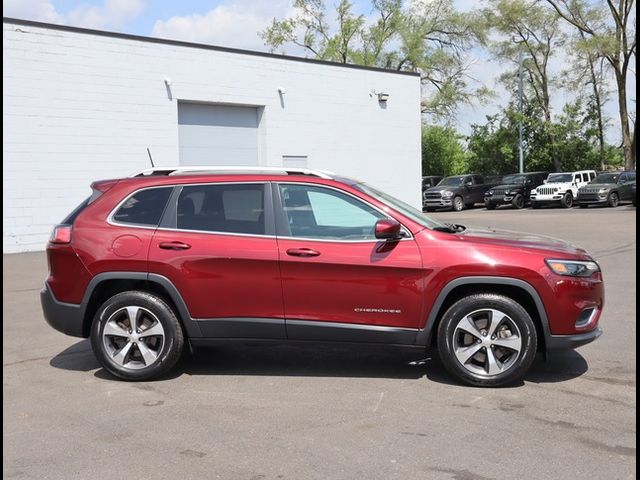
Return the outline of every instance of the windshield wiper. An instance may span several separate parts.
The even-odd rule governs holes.
[[[433,228],[433,230],[438,231],[449,233],[458,233],[463,231],[467,228],[465,226],[457,224],[445,223],[444,226],[437,226]]]

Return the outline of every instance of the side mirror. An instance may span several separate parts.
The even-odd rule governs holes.
[[[391,219],[381,219],[376,222],[375,227],[375,237],[378,239],[383,239],[387,240],[398,239],[402,237],[402,227],[400,223],[395,220]]]

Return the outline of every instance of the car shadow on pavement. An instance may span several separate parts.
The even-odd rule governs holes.
[[[402,349],[371,345],[260,344],[230,344],[198,349],[193,354],[185,354],[177,366],[160,380],[169,380],[183,375],[200,376],[213,376],[217,375],[337,377],[418,379],[425,377],[434,382],[451,385],[461,385],[444,368],[435,351],[425,352],[420,349]],[[586,360],[576,351],[552,353],[548,362],[539,354],[524,380],[536,383],[554,383],[568,380],[582,375],[589,369]],[[95,377],[107,380],[117,380],[102,368],[94,357],[89,340],[82,340],[53,357],[49,362],[52,367],[73,371],[88,372],[95,370]],[[522,386],[522,382],[511,387]]]

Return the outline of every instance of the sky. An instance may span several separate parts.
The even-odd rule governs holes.
[[[58,0],[3,0],[3,16],[148,36],[152,36],[262,51],[268,50],[257,34],[267,26],[273,18],[283,18],[292,13],[291,0]],[[469,73],[478,86],[483,85],[495,91],[496,96],[486,105],[475,104],[462,106],[457,117],[457,128],[464,134],[468,134],[473,123],[484,123],[486,116],[497,112],[509,99],[509,94],[497,81],[498,76],[512,66],[492,59],[482,49],[474,49],[469,54]],[[619,142],[617,112],[613,96],[606,108],[606,113],[611,119],[611,126],[608,131],[608,140],[613,143]],[[554,92],[553,107],[558,114],[566,102],[571,99],[571,93],[559,89]],[[371,12],[370,0],[354,0],[355,10],[368,16]],[[479,2],[475,0],[454,0],[459,10],[468,10],[478,6]],[[554,63],[558,71],[564,66],[566,58],[559,56]],[[285,53],[304,56],[304,52],[288,46]],[[635,92],[635,76],[630,90]]]

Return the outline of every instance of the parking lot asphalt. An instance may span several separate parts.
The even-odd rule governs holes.
[[[373,348],[294,346],[224,346],[185,357],[170,377],[154,382],[128,383],[115,380],[99,367],[86,340],[71,338],[52,330],[42,319],[38,294],[47,271],[44,253],[3,255],[3,477],[22,479],[192,478],[233,479],[374,479],[417,478],[451,479],[554,478],[609,479],[635,478],[636,466],[636,212],[632,206],[614,208],[564,209],[437,212],[432,216],[455,223],[534,232],[562,238],[587,248],[603,267],[607,296],[601,323],[605,334],[596,342],[571,352],[552,354],[547,362],[539,357],[523,384],[497,390],[464,387],[453,382],[433,355]]]

